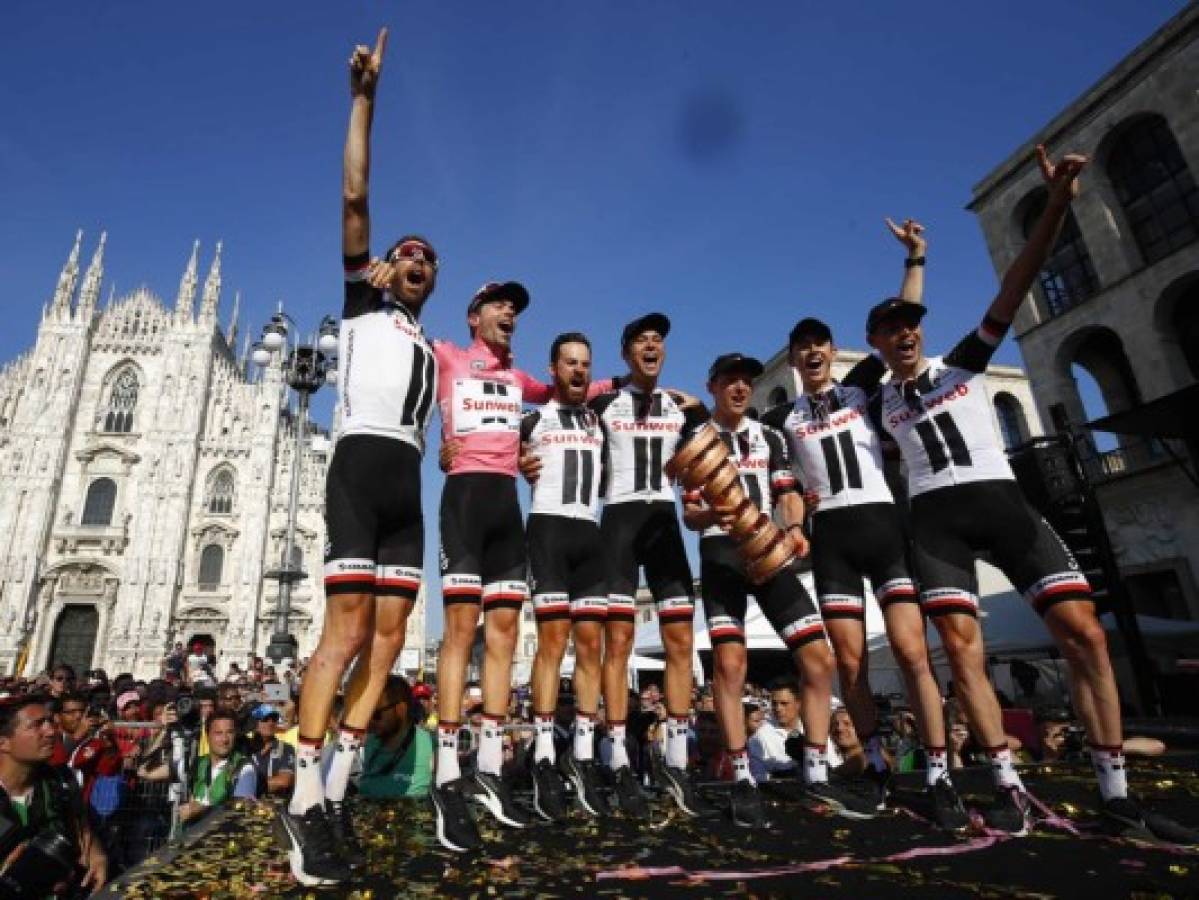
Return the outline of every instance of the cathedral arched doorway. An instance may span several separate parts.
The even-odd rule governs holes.
[[[60,613],[54,628],[49,658],[49,667],[65,663],[70,665],[78,672],[84,672],[92,667],[99,624],[99,613],[94,605],[71,604],[64,607]]]
[[[201,647],[204,654],[210,656],[214,656],[216,652],[216,642],[213,636],[209,633],[194,633],[187,641],[185,646],[189,651],[198,645]]]

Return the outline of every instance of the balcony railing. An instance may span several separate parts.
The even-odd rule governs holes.
[[[1091,454],[1081,455],[1081,462],[1092,482],[1099,482],[1126,475],[1169,460],[1170,455],[1161,440],[1137,438],[1126,441],[1120,446],[1106,451],[1095,451]]]

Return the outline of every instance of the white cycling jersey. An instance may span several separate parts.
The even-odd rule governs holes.
[[[600,488],[604,439],[597,414],[586,406],[572,406],[552,400],[540,408],[525,414],[521,424],[521,440],[530,445],[531,452],[541,460],[542,466],[538,479],[532,489],[531,513],[559,516],[598,522]]]
[[[880,425],[898,444],[908,471],[909,494],[913,497],[938,488],[990,480],[1015,480],[1005,453],[996,437],[992,421],[992,405],[986,389],[985,370],[1007,327],[986,319],[978,329],[965,337],[946,356],[930,358],[928,367],[913,380],[887,382],[878,395],[875,412]]]

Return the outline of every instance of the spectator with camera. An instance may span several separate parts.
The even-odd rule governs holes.
[[[1088,752],[1085,729],[1073,718],[1068,710],[1057,708],[1040,711],[1037,716],[1039,747],[1026,749],[1027,761],[1040,762],[1076,761],[1087,758]],[[1128,756],[1155,757],[1165,753],[1166,745],[1158,739],[1128,735],[1123,742],[1123,752]]]
[[[104,885],[108,876],[108,857],[90,827],[74,779],[62,769],[49,766],[55,743],[55,727],[49,707],[40,696],[21,696],[0,705],[0,896],[44,896],[60,891],[96,891]]]
[[[185,823],[191,823],[212,809],[218,807],[235,798],[253,800],[257,795],[257,774],[251,758],[236,748],[237,726],[235,715],[219,708],[208,718],[205,729],[209,751],[197,759],[190,800],[180,806],[180,818]]]

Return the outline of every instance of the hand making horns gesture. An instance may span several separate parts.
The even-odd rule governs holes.
[[[1037,162],[1044,180],[1053,192],[1067,192],[1070,198],[1077,196],[1079,189],[1077,178],[1089,162],[1089,158],[1081,154],[1066,154],[1056,164],[1051,161],[1044,145],[1037,145],[1036,150]]]

